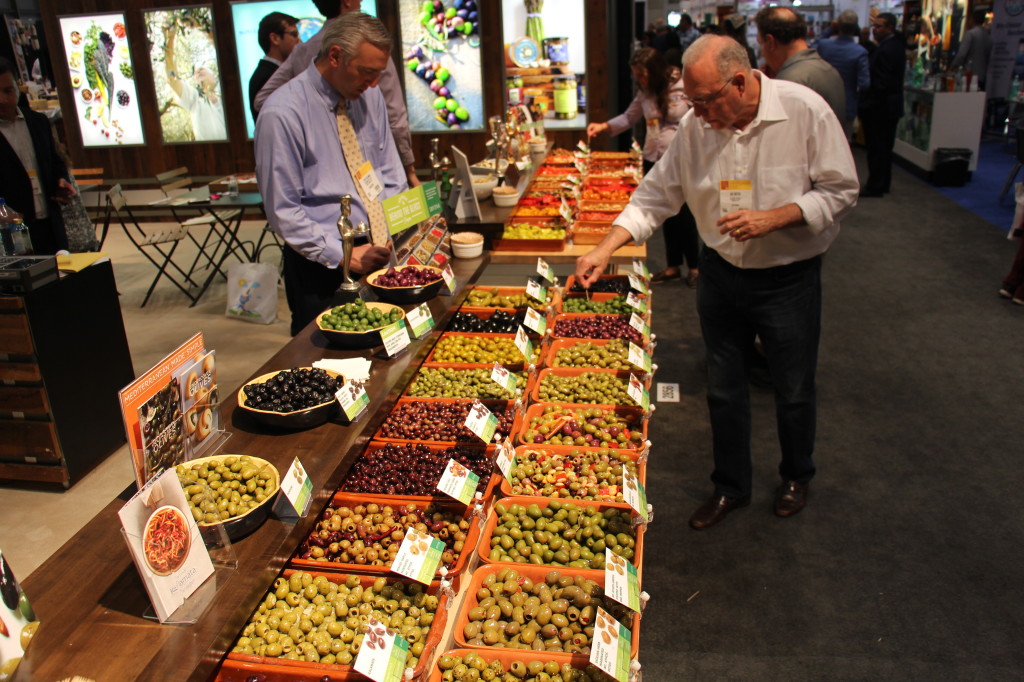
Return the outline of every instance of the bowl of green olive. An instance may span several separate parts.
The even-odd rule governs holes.
[[[233,541],[246,535],[257,528],[266,518],[280,487],[280,473],[269,461],[245,455],[218,455],[186,461],[176,466],[176,472],[193,516],[201,529],[210,529],[222,526]]]
[[[340,406],[335,394],[344,384],[344,377],[337,372],[311,367],[298,367],[264,374],[248,382],[237,393],[238,408],[266,426],[282,429],[305,429],[318,426],[338,415]]]
[[[381,330],[405,318],[405,313],[399,306],[378,302],[364,302],[361,298],[355,301],[332,307],[319,315],[316,319],[317,327],[333,346],[348,349],[362,349],[382,345]]]

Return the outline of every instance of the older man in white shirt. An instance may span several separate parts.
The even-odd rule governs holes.
[[[685,202],[691,207],[706,247],[698,287],[698,309],[707,350],[709,376],[708,399],[714,447],[714,495],[695,512],[689,522],[697,530],[718,524],[731,510],[749,504],[752,480],[748,353],[756,334],[763,342],[776,395],[782,482],[775,495],[775,514],[785,517],[799,512],[806,503],[809,482],[815,473],[813,458],[816,418],[815,375],[821,316],[821,258],[839,232],[838,219],[856,204],[859,185],[852,156],[840,124],[827,104],[814,92],[798,84],[772,80],[750,67],[746,51],[729,38],[705,35],[684,54],[684,87],[693,108],[682,120],[666,155],[644,180],[604,241],[577,262],[576,273],[586,286],[600,274],[615,249],[631,241],[642,242]]]

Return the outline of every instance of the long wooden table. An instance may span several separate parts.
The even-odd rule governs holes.
[[[437,326],[427,338],[413,342],[405,353],[388,361],[375,356],[368,389],[371,404],[362,419],[349,427],[333,422],[301,432],[275,432],[257,424],[236,407],[236,391],[223,395],[222,421],[231,435],[223,452],[248,454],[270,460],[283,474],[297,455],[315,483],[310,513],[298,520],[284,521],[273,515],[253,533],[233,544],[238,569],[222,573],[210,605],[193,625],[162,625],[142,617],[150,602],[121,534],[117,512],[136,490],[134,484],[113,500],[74,537],[22,583],[41,624],[14,679],[19,681],[60,680],[77,674],[94,680],[208,680],[291,553],[313,528],[316,519],[437,339],[468,289],[488,263],[487,255],[476,259],[451,261],[458,283],[454,296],[434,298],[429,305]],[[326,339],[311,324],[251,376],[293,366],[307,366],[317,359],[365,356],[368,351],[342,351],[327,347]]]

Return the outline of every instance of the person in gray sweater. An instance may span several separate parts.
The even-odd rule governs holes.
[[[801,84],[811,89],[824,99],[846,130],[845,87],[842,78],[836,69],[818,55],[816,50],[809,48],[806,41],[807,27],[803,17],[790,9],[782,7],[768,7],[759,11],[755,19],[758,29],[758,40],[766,65],[766,69],[772,77]]]

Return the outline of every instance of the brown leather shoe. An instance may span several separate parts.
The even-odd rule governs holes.
[[[689,521],[691,527],[698,530],[711,527],[722,521],[729,512],[738,508],[748,506],[750,502],[750,496],[734,499],[715,494],[706,502],[694,512]]]
[[[792,481],[786,481],[777,489],[774,508],[775,515],[782,517],[788,517],[797,513],[803,509],[807,502],[809,484]]]

